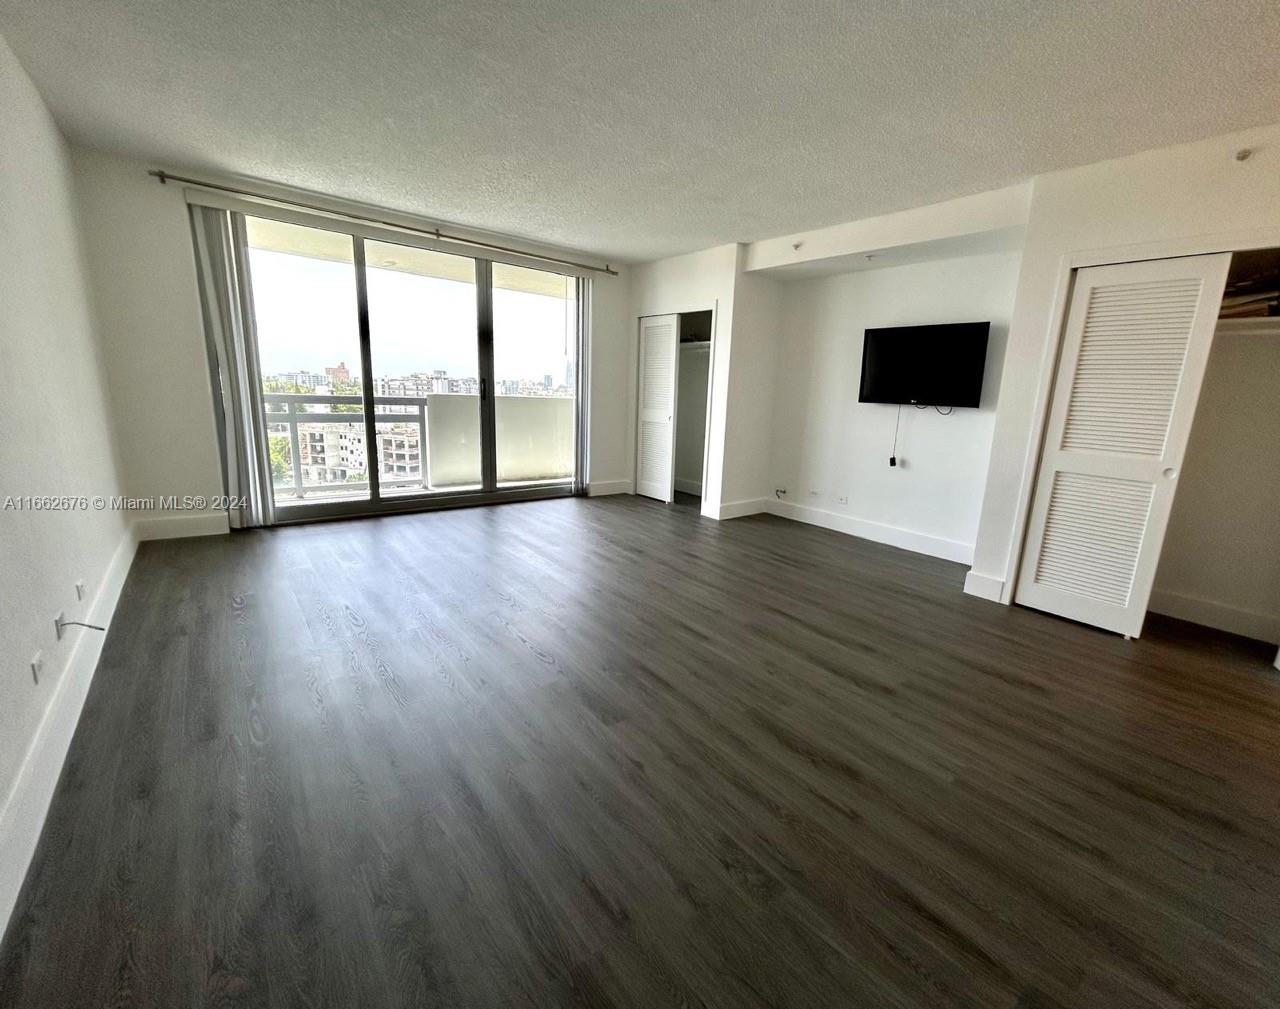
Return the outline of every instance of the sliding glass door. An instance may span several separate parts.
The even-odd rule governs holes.
[[[498,486],[571,481],[574,474],[576,443],[575,429],[577,362],[577,285],[573,279],[549,272],[504,264],[492,264],[493,363],[495,383],[496,477]]]
[[[245,232],[262,390],[274,497],[277,508],[326,501],[369,501],[370,488],[365,440],[366,419],[360,373],[361,350],[354,241],[349,235],[258,218],[245,218]]]
[[[383,242],[364,242],[380,492],[385,497],[482,490],[481,412],[476,262],[469,258]]]
[[[245,215],[242,231],[247,293],[261,385],[263,418],[277,521],[573,492],[576,483],[580,418],[578,388],[579,300],[582,282],[574,277],[396,242]]]

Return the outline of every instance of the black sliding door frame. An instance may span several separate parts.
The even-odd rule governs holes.
[[[481,457],[482,492],[492,494],[497,492],[496,431],[496,390],[494,375],[492,264],[487,260],[476,259],[477,317],[477,331],[480,392]]]
[[[369,488],[369,502],[376,504],[381,503],[380,478],[380,461],[377,456],[376,419],[376,408],[372,370],[371,331],[368,304],[365,247],[364,239],[353,236],[353,262],[355,273],[359,345],[361,362],[361,378],[366,448],[366,465]],[[420,446],[420,459],[423,450]]]
[[[477,306],[476,340],[479,377],[481,484],[479,489],[401,493],[384,498],[380,485],[380,459],[377,448],[377,417],[364,233],[324,226],[333,223],[323,219],[299,220],[296,214],[282,215],[253,211],[232,211],[235,216],[256,216],[349,235],[353,245],[368,487],[367,499],[317,500],[275,505],[275,526],[318,520],[375,515],[568,496],[584,492],[585,387],[583,370],[587,341],[581,309],[577,314],[574,416],[574,473],[562,481],[497,487],[497,435],[492,280],[492,261],[461,252],[442,243],[418,240],[400,233],[368,234],[367,239],[446,253],[469,259],[474,263]],[[532,258],[513,263],[554,274]],[[419,445],[420,466],[425,475],[428,458],[428,444]],[[247,239],[242,237],[239,253],[247,269],[248,261]],[[579,277],[574,285],[579,300],[587,287]],[[238,235],[246,233],[242,223]]]

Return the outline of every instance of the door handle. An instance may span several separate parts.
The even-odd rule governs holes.
[[[1174,467],[1168,467],[1163,470],[1162,475],[1167,479],[1171,479],[1177,476],[1177,469]]]

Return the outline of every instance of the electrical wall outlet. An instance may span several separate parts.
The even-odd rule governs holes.
[[[55,618],[55,632],[57,640],[61,640],[64,633],[65,612],[59,612]]]
[[[78,601],[84,601],[86,594],[86,586],[84,580],[82,579],[76,581],[75,586],[76,597]]]
[[[837,503],[848,505],[848,495],[841,495],[837,497]]]
[[[809,488],[809,496],[816,497],[820,496],[820,490],[813,488]]]
[[[32,658],[30,663],[34,683],[39,685],[39,676],[43,668],[44,660],[43,655],[41,651],[37,651]]]

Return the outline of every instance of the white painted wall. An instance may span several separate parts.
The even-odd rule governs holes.
[[[1161,556],[1150,609],[1280,644],[1280,430],[1275,407],[1280,397],[1280,318],[1267,333],[1242,333],[1223,326],[1215,336]]]
[[[633,488],[630,441],[632,401],[627,393],[634,383],[630,279],[630,269],[618,266],[619,277],[599,276],[592,279],[592,338],[590,350],[590,388],[588,410],[589,443],[588,480],[591,494],[630,492]]]
[[[710,356],[710,348],[708,343],[686,343],[680,345],[680,355],[677,402],[677,423],[674,466],[676,490],[701,495],[706,425],[706,411]]]
[[[746,249],[739,246],[730,339],[716,346],[716,368],[728,365],[726,420],[723,444],[723,470],[719,517],[728,518],[764,510],[771,499],[771,466],[772,422],[775,380],[779,365],[778,354],[781,306],[781,283],[771,277],[743,272]]]
[[[0,374],[5,378],[0,404],[0,501],[11,495],[119,495],[122,491],[102,350],[97,337],[66,147],[44,104],[4,41],[0,39],[0,302]],[[58,642],[53,621],[60,610],[71,620],[109,619],[134,546],[126,517],[115,510],[4,510],[0,511],[0,748],[0,933],[8,919],[37,838],[99,652],[101,633],[73,628]],[[39,649],[46,664],[36,684],[28,661]],[[87,600],[78,603],[73,585],[81,578],[86,582]]]
[[[1270,126],[1041,176],[1035,178],[1020,276],[1007,347],[989,471],[968,591],[1008,601],[1012,593],[1011,574],[1021,542],[1058,336],[1052,321],[1069,254],[1089,250],[1129,247],[1115,255],[1134,258],[1224,250],[1252,235],[1259,241],[1275,234],[1280,221],[1280,126]],[[1244,147],[1257,152],[1247,161],[1235,161],[1234,154]]]
[[[179,185],[160,186],[139,162],[78,148],[73,151],[73,162],[102,341],[114,394],[115,419],[126,484],[131,496],[176,495],[220,496],[223,490],[188,211]],[[149,522],[169,520],[196,533],[227,531],[225,512],[199,516],[158,511],[147,516]]]
[[[790,282],[783,285],[781,337],[773,419],[772,484],[789,490],[784,504],[772,506],[779,514],[966,563],[973,552],[996,412],[1000,370],[1019,269],[1019,253],[999,253]],[[898,409],[891,405],[858,403],[864,329],[871,327],[990,320],[992,324],[981,408],[957,410],[945,418],[932,410],[903,409],[895,469],[888,466]]]

